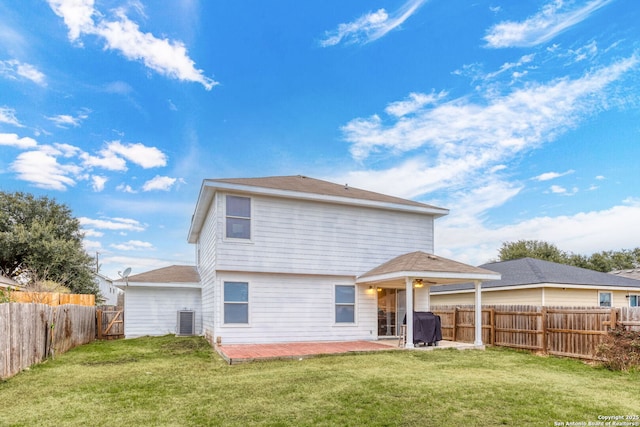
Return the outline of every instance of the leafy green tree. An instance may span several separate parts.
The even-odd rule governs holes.
[[[504,261],[518,259],[528,257],[559,263],[566,263],[568,257],[566,253],[560,250],[554,245],[543,241],[533,240],[520,240],[515,242],[505,242],[499,250],[499,260]]]
[[[520,240],[515,242],[505,242],[499,250],[498,261],[505,261],[527,257],[545,260],[603,272],[609,272],[614,270],[618,270],[635,268],[640,266],[640,248],[636,248],[632,250],[608,251],[596,252],[589,256],[582,255],[564,251],[559,249],[554,245],[550,243],[536,240]]]
[[[0,192],[0,269],[8,276],[25,278],[32,284],[45,281],[52,281],[68,288],[75,293],[92,293],[98,295],[99,291],[92,275],[92,258],[87,254],[82,246],[83,235],[79,222],[68,207],[47,197],[37,198],[30,194],[18,192],[12,193]]]

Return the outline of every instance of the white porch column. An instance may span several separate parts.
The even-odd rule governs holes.
[[[414,348],[413,339],[414,334],[413,333],[413,280],[408,277],[405,279],[406,283],[406,341],[405,348]]]
[[[475,337],[474,346],[483,346],[482,337],[482,309],[481,286],[481,281],[478,280],[474,281],[475,287]]]

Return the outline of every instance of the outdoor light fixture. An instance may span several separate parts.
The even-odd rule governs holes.
[[[422,288],[424,286],[423,281],[422,279],[415,279],[413,283],[414,283],[414,287],[418,288]]]

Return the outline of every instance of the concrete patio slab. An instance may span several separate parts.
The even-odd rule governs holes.
[[[230,364],[237,364],[258,361],[285,359],[300,359],[329,354],[341,354],[355,352],[388,351],[394,350],[401,351],[411,350],[416,351],[430,351],[440,349],[454,348],[462,350],[467,349],[479,349],[472,344],[447,341],[440,341],[437,346],[427,346],[410,349],[399,348],[397,339],[392,340],[328,342],[304,342],[269,344],[244,344],[216,345],[214,349]]]

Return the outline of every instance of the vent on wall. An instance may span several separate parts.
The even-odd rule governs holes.
[[[195,311],[189,310],[182,310],[177,313],[177,335],[181,336],[186,335],[195,335]]]

